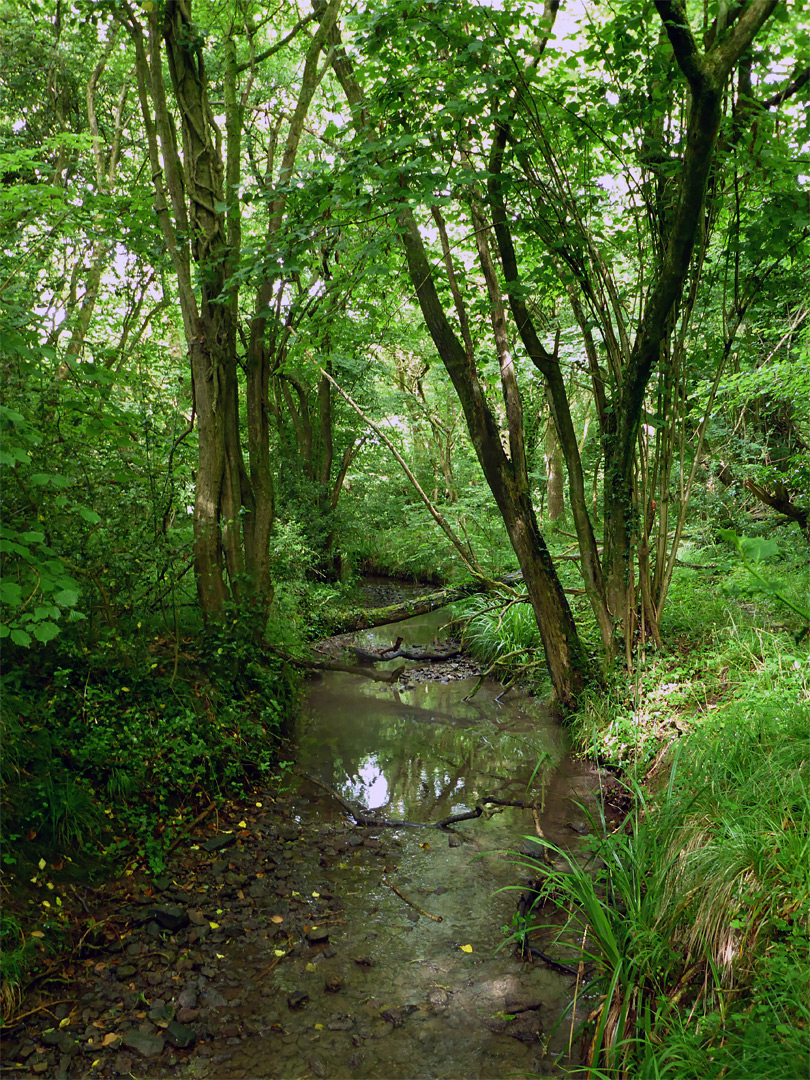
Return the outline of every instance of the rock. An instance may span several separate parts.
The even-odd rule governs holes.
[[[142,921],[153,921],[166,930],[173,932],[183,928],[189,924],[189,914],[186,908],[175,904],[154,905],[146,911]]]
[[[359,966],[365,968],[372,968],[376,962],[371,958],[366,956],[354,957],[354,962]]]
[[[122,964],[117,969],[117,974],[119,979],[126,979],[137,973],[137,969],[134,965],[128,964]]]
[[[197,990],[192,984],[187,984],[176,999],[177,1006],[185,1008],[195,1008],[197,1004]]]
[[[47,1029],[42,1034],[42,1041],[47,1046],[58,1046],[62,1033],[59,1029]]]
[[[405,1005],[398,1007],[385,1009],[381,1014],[382,1018],[392,1024],[394,1028],[403,1027],[405,1020],[416,1010],[416,1005]]]
[[[133,1059],[130,1055],[121,1053],[117,1055],[113,1063],[113,1068],[116,1074],[122,1076],[130,1076],[134,1067]]]
[[[344,1031],[351,1030],[354,1026],[354,1022],[353,1018],[345,1014],[340,1014],[332,1019],[327,1026],[330,1031]]]
[[[49,1063],[45,1060],[41,1060],[36,1062],[32,1066],[32,1071],[37,1074],[41,1074],[47,1071],[49,1067]]]
[[[329,930],[324,927],[311,927],[306,933],[307,941],[312,945],[327,942],[329,939]]]
[[[458,836],[451,835],[448,840],[448,847],[452,848],[459,847],[463,844],[461,840]]]
[[[164,1005],[155,1006],[151,1009],[148,1014],[150,1020],[159,1026],[165,1026],[173,1019],[174,1013],[173,1007],[169,1005],[163,1004]]]
[[[309,1059],[309,1065],[313,1073],[319,1077],[325,1077],[327,1074],[327,1068],[321,1058],[316,1055],[312,1055]]]
[[[308,1002],[308,994],[302,990],[296,990],[288,995],[287,1001],[290,1009],[295,1009],[303,1007]]]
[[[215,876],[220,877],[226,873],[229,865],[229,860],[225,859],[218,859],[213,862],[210,867],[211,871]]]
[[[78,1049],[78,1042],[76,1038],[72,1036],[68,1031],[62,1031],[57,1044],[62,1055],[68,1057],[76,1053]]]
[[[140,1031],[131,1031],[124,1034],[123,1040],[126,1047],[147,1058],[157,1057],[164,1050],[164,1040],[161,1035],[144,1033]]]
[[[200,1014],[200,1010],[196,1008],[182,1008],[177,1011],[176,1018],[181,1024],[188,1024],[197,1020]]]
[[[172,1020],[168,1025],[165,1032],[166,1039],[173,1047],[181,1049],[186,1049],[193,1045],[197,1037],[195,1031],[191,1028],[181,1023],[176,1020]]]
[[[447,1006],[450,999],[450,995],[446,989],[442,987],[435,987],[428,992],[427,999],[428,1005],[433,1008],[438,1008]]]
[[[236,838],[235,834],[231,833],[226,833],[212,837],[200,845],[201,848],[209,852],[213,852],[223,850],[235,842]]]
[[[153,885],[158,891],[163,892],[169,889],[171,885],[171,878],[167,876],[161,876],[153,879]]]
[[[202,992],[202,998],[205,1005],[214,1008],[219,1008],[226,1005],[227,1001],[221,992],[214,988],[210,988]]]
[[[330,975],[325,980],[324,988],[327,993],[336,993],[343,989],[343,981],[341,977],[337,975]]]

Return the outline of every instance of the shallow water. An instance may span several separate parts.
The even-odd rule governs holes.
[[[257,1034],[272,1032],[274,1063],[270,1072],[259,1041],[249,1040],[233,1053],[225,1076],[499,1077],[565,1073],[553,1060],[568,1040],[568,1023],[557,1024],[573,993],[574,978],[516,959],[505,937],[529,871],[514,864],[536,830],[530,809],[500,808],[444,831],[433,828],[347,829],[347,811],[321,786],[302,780],[294,801],[294,815],[303,823],[322,822],[322,854],[302,852],[300,888],[339,896],[341,913],[330,925],[329,940],[279,963],[253,1012],[259,1019]],[[298,728],[295,757],[300,768],[379,817],[425,824],[472,809],[483,795],[526,801],[542,790],[541,826],[548,839],[569,846],[584,815],[576,803],[589,798],[589,774],[568,754],[563,730],[539,702],[514,692],[497,702],[502,686],[486,681],[471,701],[464,701],[478,680],[421,683],[408,690],[332,671],[311,686]],[[446,616],[437,613],[356,635],[363,647],[388,646],[399,635],[411,646],[436,639]],[[305,1010],[290,1009],[289,998],[295,991],[309,996]],[[338,994],[324,990],[330,979],[341,982]]]

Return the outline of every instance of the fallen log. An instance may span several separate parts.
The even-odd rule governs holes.
[[[329,630],[329,636],[372,628],[428,613],[470,596],[497,589],[498,585],[509,587],[518,584],[523,576],[517,572],[505,575],[496,582],[477,581],[451,588],[445,588],[394,604],[372,609],[360,609],[337,614]]]
[[[429,649],[416,647],[396,647],[385,650],[369,650],[354,646],[349,647],[351,652],[355,654],[361,663],[374,664],[398,658],[416,661],[433,662],[440,662],[455,658],[461,655],[461,649],[456,643],[446,648]]]

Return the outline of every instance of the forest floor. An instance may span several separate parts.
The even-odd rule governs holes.
[[[41,952],[41,967],[3,1041],[2,1076],[238,1078],[276,1076],[410,1076],[414,1067],[395,1046],[413,1030],[424,1043],[458,1039],[468,1053],[477,1008],[488,1026],[478,1041],[489,1039],[504,1068],[517,1061],[530,1071],[548,1071],[541,1031],[550,1021],[550,973],[540,965],[525,965],[508,955],[477,961],[476,976],[455,984],[447,965],[403,972],[400,987],[375,968],[372,915],[357,919],[358,902],[347,899],[359,880],[399,879],[397,869],[404,847],[397,830],[358,828],[317,789],[307,795],[259,788],[209,810],[167,857],[165,870],[156,876],[139,864],[97,888],[50,886],[60,875],[50,866],[42,868],[36,888],[64,898],[66,942],[59,954]],[[404,688],[426,680],[451,681],[479,673],[475,662],[464,658],[410,668]],[[419,901],[391,896],[403,929],[431,917],[419,905],[441,908],[444,887],[428,890],[405,887]],[[457,847],[468,839],[451,832],[431,832],[428,848]],[[429,1067],[429,1050],[415,1043],[414,1054]]]

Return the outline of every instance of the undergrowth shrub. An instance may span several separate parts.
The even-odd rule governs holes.
[[[545,661],[536,652],[541,649],[541,640],[534,612],[525,593],[509,601],[489,595],[477,595],[452,605],[453,620],[460,632],[464,648],[496,676],[510,675],[520,668],[530,665],[534,671],[545,671]]]

